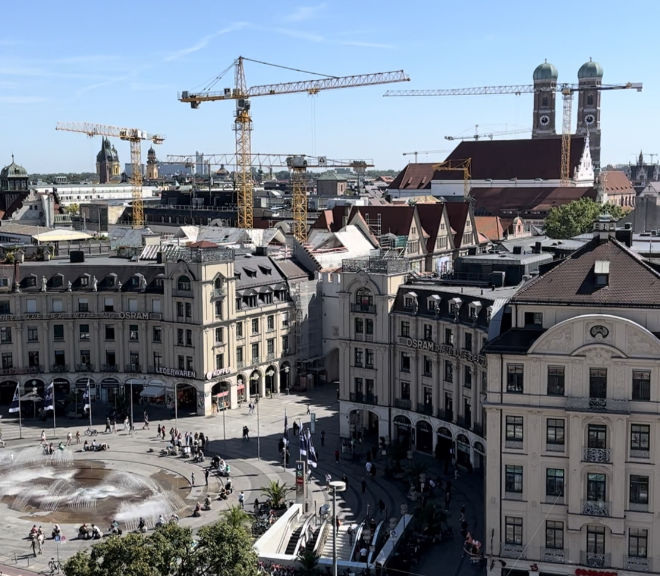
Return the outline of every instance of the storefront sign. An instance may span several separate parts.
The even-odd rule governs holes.
[[[617,576],[617,572],[613,571],[603,571],[599,570],[579,568],[575,570],[575,576]]]
[[[464,349],[460,350],[449,344],[439,344],[435,342],[426,340],[415,339],[408,337],[399,337],[399,343],[415,350],[420,350],[462,358],[468,361],[480,364],[486,367],[486,360],[485,356],[473,353]]]
[[[174,377],[193,378],[193,380],[196,376],[195,371],[162,367],[156,367],[156,373]]]
[[[141,312],[63,312],[61,313],[45,313],[47,314],[32,313],[17,315],[6,314],[0,316],[0,322],[17,321],[56,320],[65,320],[70,319],[74,320],[87,319],[150,320],[161,320],[163,315],[159,313]]]
[[[228,368],[216,369],[212,371],[208,371],[206,374],[206,380],[210,380],[218,376],[225,375],[231,373],[231,368],[227,367]]]

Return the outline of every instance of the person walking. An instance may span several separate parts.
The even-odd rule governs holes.
[[[106,417],[106,420],[104,433],[108,433],[111,432],[111,422],[109,417]]]
[[[326,436],[325,430],[322,430],[321,433],[321,446],[323,447],[325,444],[325,434]]]
[[[205,484],[208,488],[209,480],[208,482],[209,476],[209,468],[206,468],[205,471]]]
[[[67,437],[66,446],[70,446],[72,442],[72,434],[70,431],[67,433]]]
[[[366,491],[367,485],[365,478],[362,478],[361,483],[361,491],[362,495],[365,495]]]
[[[306,414],[309,415],[311,412],[311,408],[309,404],[308,403],[307,408]]]
[[[191,474],[191,486],[194,487],[195,485],[195,475],[193,471]]]
[[[242,490],[239,494],[238,499],[239,505],[241,509],[244,509],[244,504],[245,498],[244,493]]]
[[[78,431],[76,431],[76,436],[75,434],[76,440],[76,444],[80,444],[81,438],[80,432]]]
[[[339,464],[340,462],[340,453],[338,449],[335,449],[334,453],[336,464]]]

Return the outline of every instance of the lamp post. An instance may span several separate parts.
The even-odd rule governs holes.
[[[178,385],[175,381],[174,386],[174,408],[175,424],[175,428],[178,429],[178,400],[177,387]]]
[[[132,377],[130,380],[130,416],[129,429],[129,433],[132,437],[133,433],[133,428],[134,428],[133,424],[134,420],[133,403],[133,383],[134,379]]]
[[[333,507],[333,544],[332,548],[333,554],[332,558],[333,576],[337,576],[338,572],[337,561],[337,528],[336,505],[336,493],[345,491],[346,487],[346,483],[343,481],[332,481],[328,484],[332,490],[333,501],[332,499]]]
[[[290,368],[288,365],[284,367],[284,371],[286,379],[286,388],[287,396],[289,393],[289,376]]]
[[[258,460],[260,460],[260,417],[259,400],[260,396],[258,393],[256,396],[257,419],[257,452]]]

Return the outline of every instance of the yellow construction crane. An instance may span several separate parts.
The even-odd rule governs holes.
[[[555,86],[515,85],[487,86],[451,89],[392,90],[387,91],[384,96],[445,96],[468,95],[511,94],[519,95],[523,93],[550,92],[561,92],[563,99],[562,145],[561,154],[561,165],[560,176],[562,185],[568,185],[570,181],[570,150],[572,99],[575,92],[596,90],[600,91],[626,89],[642,90],[642,83],[629,83],[581,86],[574,84],[562,83]]]
[[[402,70],[380,73],[336,77],[328,76],[321,79],[253,86],[247,87],[244,71],[244,60],[290,70],[295,69],[250,59],[238,57],[233,64],[220,74],[213,82],[217,82],[229,69],[234,68],[234,89],[227,88],[219,92],[212,92],[208,88],[198,93],[183,91],[178,96],[179,101],[190,103],[192,108],[197,108],[201,102],[223,100],[236,100],[236,108],[234,125],[236,153],[239,162],[237,171],[238,183],[237,201],[238,205],[238,227],[243,228],[253,228],[253,206],[251,169],[251,140],[252,120],[250,114],[250,97],[297,93],[317,94],[321,90],[334,89],[408,81],[409,79]],[[302,200],[294,198],[294,202]],[[310,73],[302,70],[295,71]]]
[[[134,228],[140,228],[144,226],[144,217],[142,193],[141,148],[141,142],[148,139],[155,144],[161,144],[164,140],[163,136],[148,133],[142,130],[134,128],[125,128],[82,122],[59,122],[56,126],[56,130],[84,133],[91,137],[99,136],[117,137],[130,143],[132,170],[131,178],[132,188],[132,224]]]
[[[507,135],[528,133],[531,132],[531,129],[522,129],[502,131],[498,131],[485,134],[481,133],[481,135],[478,130],[479,125],[477,124],[475,127],[475,131],[473,135],[465,136],[450,136],[448,135],[444,136],[445,139],[451,141],[457,140],[460,141],[469,140],[473,140],[477,141],[486,138],[492,141],[495,136],[500,136]]]
[[[449,160],[433,165],[433,171],[457,171],[462,172],[463,176],[464,190],[464,197],[468,199],[470,191],[471,165],[471,158],[465,159],[457,159]]]
[[[296,239],[302,243],[306,242],[308,234],[307,227],[307,198],[304,186],[304,174],[308,168],[350,168],[358,175],[358,185],[367,168],[375,166],[372,160],[335,160],[322,156],[316,157],[303,154],[276,154],[256,153],[250,155],[250,166],[287,167],[292,173],[292,200],[293,234]],[[234,166],[237,170],[240,168],[242,159],[239,154],[202,154],[204,166]],[[168,162],[181,162],[187,165],[193,161],[194,155],[167,155]]]

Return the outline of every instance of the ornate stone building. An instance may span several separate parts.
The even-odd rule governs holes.
[[[100,183],[118,182],[121,178],[120,170],[121,170],[117,152],[114,146],[107,137],[102,137],[102,148],[97,155],[96,162],[96,168]]]

